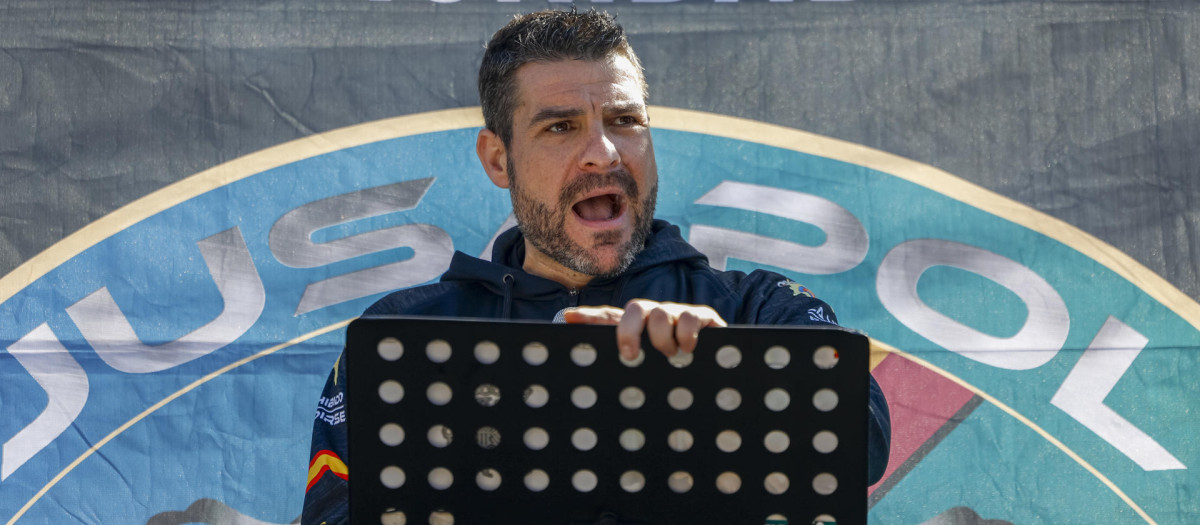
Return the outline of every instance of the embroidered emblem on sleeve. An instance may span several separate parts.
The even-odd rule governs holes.
[[[784,288],[784,287],[788,288],[793,292],[793,296],[803,296],[811,298],[815,298],[815,295],[807,288],[789,279],[784,279],[776,284],[777,287]]]
[[[823,306],[814,308],[808,310],[809,319],[813,321],[822,322],[830,324],[836,324],[824,310]]]

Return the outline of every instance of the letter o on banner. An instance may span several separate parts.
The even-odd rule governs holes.
[[[945,240],[917,239],[905,242],[892,249],[880,263],[876,284],[877,293],[884,307],[905,326],[940,346],[987,365],[1014,370],[1025,370],[1038,367],[1053,358],[1065,343],[1069,329],[1069,315],[1063,299],[1044,279],[1020,263],[981,248]],[[924,303],[918,295],[916,282],[924,272],[933,266],[950,266],[974,273],[999,284],[1017,295],[1028,309],[1027,317],[1017,335],[1006,338],[984,334],[945,315]]]

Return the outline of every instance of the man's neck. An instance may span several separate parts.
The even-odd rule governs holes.
[[[523,265],[523,269],[528,273],[557,282],[572,290],[578,290],[590,282],[593,276],[575,271],[562,265],[533,247],[529,242],[525,239],[525,255]]]

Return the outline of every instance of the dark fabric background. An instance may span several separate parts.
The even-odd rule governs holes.
[[[646,66],[652,103],[755,119],[855,142],[935,166],[1073,224],[1126,252],[1194,298],[1200,298],[1200,89],[1200,7],[1191,2],[716,2],[638,3],[620,1],[595,5],[619,14]],[[147,2],[7,1],[0,4],[0,276],[78,229],[131,201],[215,165],[289,140],[354,124],[417,112],[478,104],[474,82],[483,43],[511,14],[565,3],[469,1],[443,4],[426,1]]]

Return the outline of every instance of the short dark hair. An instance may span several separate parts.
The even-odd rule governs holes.
[[[573,6],[570,11],[560,10],[546,10],[517,16],[494,34],[486,47],[478,78],[479,93],[486,127],[501,138],[506,147],[510,144],[513,132],[512,118],[517,102],[516,70],[525,63],[567,60],[602,60],[615,53],[623,55],[633,63],[641,82],[643,98],[648,94],[641,63],[627,40],[623,29],[610,14],[592,9],[579,13]]]

